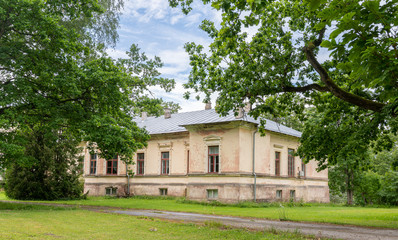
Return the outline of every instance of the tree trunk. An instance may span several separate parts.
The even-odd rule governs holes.
[[[352,205],[353,201],[353,192],[352,179],[352,175],[353,175],[347,168],[346,171],[346,182],[347,198],[347,205]]]
[[[353,201],[353,191],[350,187],[348,190],[347,188],[347,205],[352,205]]]

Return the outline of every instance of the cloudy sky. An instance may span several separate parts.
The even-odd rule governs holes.
[[[187,82],[190,70],[188,54],[184,51],[184,44],[188,42],[193,42],[207,46],[211,43],[211,39],[199,27],[202,20],[209,19],[217,23],[221,22],[221,15],[209,6],[200,5],[198,1],[193,7],[194,10],[188,15],[184,15],[181,10],[169,7],[167,0],[126,0],[123,12],[120,21],[120,28],[118,31],[120,39],[115,49],[108,50],[109,55],[115,58],[126,57],[125,53],[133,43],[137,44],[149,57],[158,56],[163,60],[164,66],[160,71],[163,77],[173,78],[176,82],[176,87],[170,94],[157,89],[152,90],[156,97],[161,97],[167,101],[173,101],[179,103],[182,108],[181,112],[204,109],[204,104],[196,99],[186,100],[182,97],[187,90],[183,88],[182,84]]]

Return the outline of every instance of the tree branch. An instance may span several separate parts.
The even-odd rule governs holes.
[[[313,42],[311,42],[303,48],[303,52],[305,53],[307,60],[311,65],[319,74],[322,82],[326,85],[327,91],[328,91],[338,98],[339,98],[354,105],[358,106],[364,109],[371,110],[376,112],[380,112],[385,105],[385,104],[366,99],[359,96],[346,91],[339,87],[329,76],[326,69],[319,63],[315,56],[313,52],[314,48],[319,46],[322,40],[324,33],[324,28],[319,34],[318,39]]]
[[[299,87],[282,87],[283,92],[304,92],[312,90],[316,90],[322,92],[326,92],[330,90],[327,87],[319,85],[320,84],[310,84],[305,86]]]

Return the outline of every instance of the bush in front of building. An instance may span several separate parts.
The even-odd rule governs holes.
[[[43,200],[72,199],[81,198],[83,191],[83,184],[80,179],[82,172],[82,163],[83,157],[78,155],[82,152],[78,147],[79,141],[66,131],[56,130],[49,130],[41,128],[33,128],[35,129],[26,130],[20,133],[26,140],[26,145],[24,154],[28,162],[22,162],[17,159],[13,159],[12,163],[7,168],[5,178],[5,191],[7,196],[14,199],[25,200]]]

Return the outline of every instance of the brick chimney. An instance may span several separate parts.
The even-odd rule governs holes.
[[[246,102],[244,108],[244,112],[247,113],[251,110],[251,106],[250,102]]]
[[[237,114],[235,117],[237,119],[243,118],[244,113],[243,112],[243,108],[239,107],[237,111],[236,110]]]
[[[170,108],[165,108],[164,111],[164,118],[166,119],[171,118],[171,112]]]
[[[146,120],[148,116],[147,112],[142,112],[141,116],[141,120],[144,121]]]
[[[205,110],[210,110],[212,108],[210,100],[209,102],[207,102],[205,106]]]

